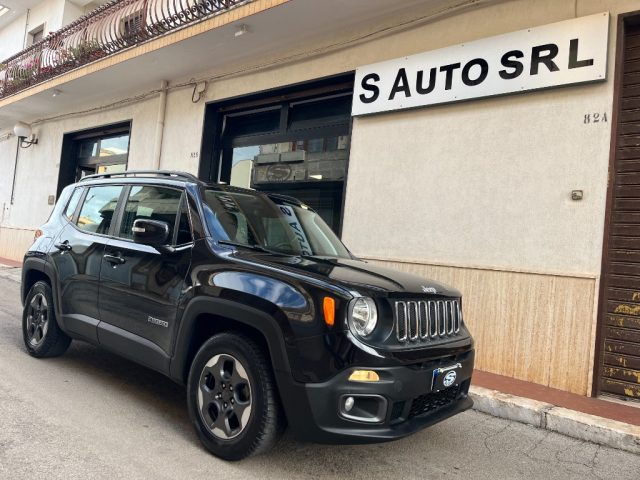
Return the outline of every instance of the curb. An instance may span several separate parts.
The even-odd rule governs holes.
[[[640,455],[640,426],[633,425],[568,409],[551,404],[512,395],[476,386],[470,386],[470,396],[474,402],[473,409],[493,416],[527,424],[582,440],[634,453]]]

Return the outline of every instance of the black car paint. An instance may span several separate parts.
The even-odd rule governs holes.
[[[72,337],[99,345],[163,373],[182,384],[186,382],[196,326],[204,315],[216,314],[207,321],[220,318],[252,328],[261,333],[266,341],[289,425],[300,438],[335,443],[358,443],[398,438],[470,407],[467,393],[473,362],[473,341],[465,328],[455,340],[419,349],[395,348],[382,342],[365,342],[350,331],[346,322],[347,308],[355,294],[376,298],[383,322],[390,317],[390,298],[424,298],[426,289],[435,288],[434,298],[461,297],[458,291],[412,275],[374,266],[361,260],[294,256],[252,251],[218,243],[203,220],[202,185],[189,181],[140,177],[111,180],[88,180],[76,185],[82,187],[119,184],[124,186],[118,209],[130,185],[161,185],[184,189],[188,203],[194,241],[169,253],[115,237],[114,232],[120,213],[115,214],[109,235],[88,234],[79,230],[61,214],[74,186],[64,190],[48,222],[41,228],[43,233],[26,254],[23,267],[22,300],[26,298],[30,285],[45,276],[52,285],[56,313],[61,329]],[[335,412],[318,412],[317,391],[327,384],[326,392],[355,388],[346,382],[331,388],[332,381],[354,367],[417,369],[432,369],[465,357],[465,387],[454,404],[427,417],[391,427],[363,425],[335,417]],[[325,324],[320,313],[323,296],[335,298],[337,323],[331,328]],[[394,395],[409,398],[418,391],[428,392],[428,385],[421,385],[417,388],[398,387]],[[105,255],[123,257],[123,264],[106,261]],[[166,328],[149,323],[149,316],[169,324]],[[364,384],[356,387],[367,390],[376,387]],[[136,276],[145,280],[144,284],[131,280]],[[232,187],[210,186],[206,187],[236,190]]]

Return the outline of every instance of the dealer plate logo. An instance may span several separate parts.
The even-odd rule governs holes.
[[[449,371],[445,376],[443,380],[443,384],[445,387],[449,387],[454,384],[454,383],[456,379],[457,375],[455,371]]]

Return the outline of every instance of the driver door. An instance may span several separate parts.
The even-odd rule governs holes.
[[[101,267],[99,305],[101,322],[98,329],[100,343],[161,371],[168,360],[172,339],[175,334],[177,308],[191,261],[192,239],[185,193],[181,189],[152,185],[132,185],[125,193],[124,206],[120,211],[113,237],[106,245]],[[132,228],[134,221],[141,218],[164,221],[169,225],[169,244],[175,246],[175,253],[161,252],[155,248],[133,242]]]

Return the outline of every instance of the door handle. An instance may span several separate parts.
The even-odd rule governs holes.
[[[115,255],[105,254],[103,257],[106,261],[112,264],[116,265],[120,265],[126,263],[126,259],[121,256],[117,255]]]
[[[68,241],[65,241],[65,242],[54,244],[55,248],[62,252],[69,251],[71,251],[73,246],[69,245]]]

